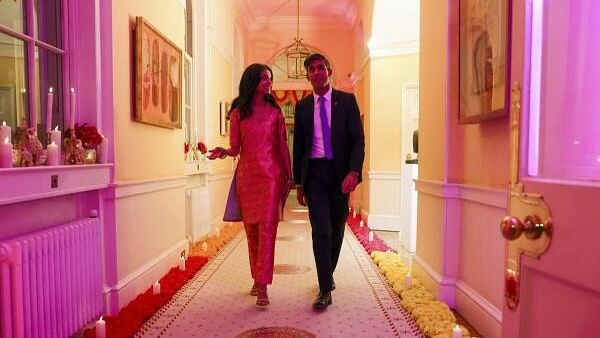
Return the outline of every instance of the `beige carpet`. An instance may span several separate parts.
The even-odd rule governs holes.
[[[247,247],[243,232],[235,238],[182,289],[167,306],[160,310],[138,333],[138,337],[235,337],[241,334],[245,337],[301,337],[313,335],[320,337],[421,337],[410,317],[398,304],[398,300],[351,232],[347,229],[339,264],[334,276],[337,288],[333,292],[333,304],[323,312],[315,312],[311,306],[318,291],[318,287],[306,210],[292,207],[286,211],[286,221],[280,223],[276,248],[276,271],[273,284],[269,289],[271,303],[266,310],[258,309],[249,293],[252,283],[248,266]]]

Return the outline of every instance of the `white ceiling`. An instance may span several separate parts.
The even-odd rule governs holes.
[[[357,0],[300,0],[300,24],[337,25],[352,27],[356,22],[358,14],[358,7]],[[257,25],[284,24],[296,24],[297,16],[297,0],[234,0],[241,16],[244,22],[251,28]]]

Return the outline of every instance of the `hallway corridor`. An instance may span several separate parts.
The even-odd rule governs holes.
[[[398,297],[390,290],[385,280],[350,230],[346,230],[340,261],[335,274],[337,288],[333,293],[333,304],[325,312],[315,312],[311,306],[318,291],[314,262],[311,248],[310,229],[306,209],[293,206],[290,198],[285,220],[279,224],[276,249],[274,282],[269,289],[271,303],[266,310],[258,309],[249,293],[251,282],[247,254],[247,246],[244,233],[240,233],[187,284],[171,301],[143,326],[137,337],[254,337],[251,331],[262,328],[261,333],[289,333],[294,329],[305,331],[300,337],[310,337],[309,333],[318,337],[420,337],[412,319],[399,305]]]

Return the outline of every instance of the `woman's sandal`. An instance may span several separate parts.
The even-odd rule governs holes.
[[[254,283],[250,291],[250,295],[253,296],[258,296],[258,284],[256,283]]]
[[[263,287],[258,287],[257,290],[257,297],[256,304],[259,308],[263,308],[269,305],[269,300],[267,292],[266,285],[263,289]]]

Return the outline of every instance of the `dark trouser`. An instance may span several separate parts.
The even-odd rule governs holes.
[[[309,164],[305,187],[312,230],[313,250],[318,276],[320,291],[330,291],[332,287],[332,276],[337,264],[343,240],[346,219],[348,214],[348,195],[342,193],[340,184],[335,172],[333,161],[321,159],[312,159]]]

